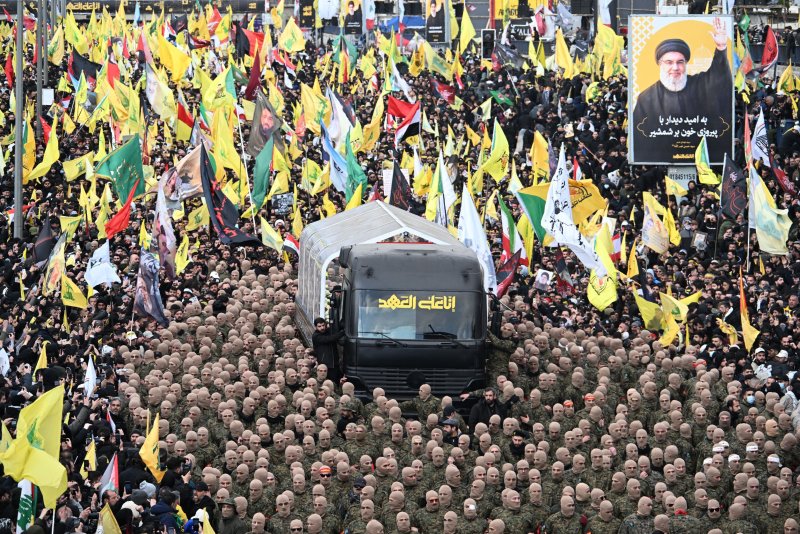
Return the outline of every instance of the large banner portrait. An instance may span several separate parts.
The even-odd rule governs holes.
[[[630,19],[629,44],[629,110],[633,109],[629,121],[629,157],[633,164],[693,165],[695,151],[702,138],[706,136],[710,164],[722,164],[726,153],[732,154],[734,137],[733,54],[733,20],[731,16],[670,16],[632,15]]]
[[[345,35],[360,35],[365,33],[365,22],[363,9],[362,8],[362,0],[344,0],[343,4],[344,6],[343,26]]]
[[[447,21],[449,18],[447,12],[447,6],[444,0],[425,0],[426,14],[425,22],[426,34],[426,40],[431,43],[445,43],[449,42],[447,28]]]

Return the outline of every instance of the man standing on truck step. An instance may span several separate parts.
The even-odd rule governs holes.
[[[441,403],[441,400],[431,394],[431,387],[427,384],[422,384],[419,389],[418,396],[413,399],[404,402],[400,404],[400,408],[404,411],[412,411],[416,412],[419,421],[427,421],[429,414],[437,414]]]
[[[314,321],[315,330],[312,336],[312,340],[314,351],[318,364],[325,364],[328,369],[328,376],[337,386],[342,375],[339,360],[338,342],[344,335],[344,329],[337,332],[332,332],[326,320],[321,317],[317,317]]]
[[[490,332],[487,332],[487,338],[490,347],[486,363],[488,384],[495,384],[498,376],[507,374],[511,354],[517,349],[517,342],[513,338],[515,331],[513,325],[507,323],[502,326],[499,338]]]

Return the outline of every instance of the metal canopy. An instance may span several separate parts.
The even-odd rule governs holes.
[[[300,237],[300,260],[299,265],[297,303],[304,312],[324,317],[327,303],[326,292],[327,270],[331,262],[338,257],[342,247],[351,245],[381,242],[406,232],[422,240],[437,244],[462,246],[460,242],[450,234],[445,227],[431,222],[424,218],[379,201],[374,201],[313,223],[305,227]],[[308,316],[309,321],[315,317]]]

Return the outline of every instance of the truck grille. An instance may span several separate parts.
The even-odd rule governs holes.
[[[485,376],[483,372],[477,373],[471,369],[388,369],[365,367],[350,367],[347,371],[348,377],[357,377],[365,384],[368,394],[375,387],[382,387],[389,398],[408,399],[417,395],[418,388],[421,383],[430,384],[433,394],[440,397],[444,395],[457,395],[463,392],[482,387],[485,383]],[[409,375],[414,375],[410,381]]]

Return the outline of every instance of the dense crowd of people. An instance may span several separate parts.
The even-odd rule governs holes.
[[[360,398],[337,366],[318,362],[318,347],[303,341],[296,326],[297,256],[267,247],[222,245],[209,224],[191,230],[186,216],[173,218],[177,241],[188,235],[193,262],[174,280],[161,273],[160,290],[168,326],[132,312],[144,233],[152,226],[155,194],[134,200],[130,226],[110,239],[110,256],[122,282],[94,287],[85,309],[65,307],[58,293],[42,294],[44,264],[32,261],[33,246],[45,222],[59,235],[58,217],[82,214],[81,191],[90,180],[66,181],[61,162],[108,148],[98,144],[115,136],[107,123],[58,136],[61,159],[42,179],[24,185],[24,214],[13,213],[13,161],[9,156],[0,185],[0,208],[9,218],[24,217],[24,238],[13,238],[11,221],[0,230],[0,342],[9,359],[0,382],[0,417],[13,438],[20,409],[61,383],[66,389],[60,458],[68,473],[68,487],[53,509],[38,508],[27,534],[97,532],[99,510],[108,504],[122,533],[215,531],[219,534],[448,533],[797,533],[800,526],[800,380],[795,374],[800,356],[800,248],[797,241],[798,197],[765,168],[762,176],[780,208],[788,208],[793,223],[787,256],[763,255],[743,213],[735,219],[722,218],[716,189],[692,182],[680,203],[664,192],[664,167],[630,166],[627,160],[627,82],[622,74],[599,80],[590,71],[565,80],[556,70],[488,66],[474,46],[463,54],[458,110],[431,93],[431,72],[413,77],[403,63],[398,68],[440,139],[424,130],[420,163],[434,167],[449,129],[461,141],[451,157],[456,192],[478,166],[481,143],[464,142],[469,132],[493,127],[476,108],[495,93],[490,113],[510,140],[516,173],[524,187],[533,183],[529,152],[535,130],[558,152],[558,146],[600,190],[630,247],[642,227],[641,193],[650,192],[674,212],[681,243],[662,255],[639,248],[640,276],[620,288],[618,301],[601,312],[587,302],[588,274],[571,253],[563,251],[573,283],[535,286],[532,275],[541,269],[564,275],[552,250],[535,243],[528,267],[519,267],[503,302],[500,329],[489,335],[488,388],[448,398],[424,384],[412,399],[389,399],[379,387]],[[800,136],[783,130],[784,119],[792,119],[794,94],[778,94],[766,78],[744,102],[737,96],[737,132],[743,132],[744,108],[752,119],[765,111],[775,165],[784,171],[792,188],[800,186]],[[660,292],[686,297],[700,291],[678,336],[668,345],[645,326],[633,293],[655,302]],[[66,244],[66,275],[85,291],[86,264],[104,240],[98,236],[97,205]],[[292,59],[305,65],[281,88],[287,125],[301,99],[301,84],[327,83],[316,69],[333,45],[309,43]],[[148,153],[155,176],[160,176],[193,147],[165,131],[169,126],[147,109]],[[385,162],[402,159],[392,132],[382,130],[376,147],[356,154],[368,180],[364,200],[387,197],[380,184]],[[336,86],[363,125],[370,123],[380,91],[358,75]],[[745,298],[753,325],[762,332],[748,352],[741,338],[719,330],[718,317],[739,329],[739,268],[744,268]],[[15,532],[20,499],[16,480],[0,478],[0,534]],[[295,137],[301,155],[290,158],[292,182],[299,184],[305,157],[324,166],[319,138],[308,130]],[[499,183],[487,177],[476,201],[481,212],[496,191],[518,219],[522,212],[504,177]],[[323,197],[298,187],[296,206],[305,225],[326,215]],[[157,480],[138,452],[157,419],[162,473]],[[8,87],[0,88],[3,145],[17,125]],[[267,201],[259,213],[282,235],[292,232],[293,221]],[[486,216],[487,235],[497,262],[502,251],[501,221]],[[115,453],[119,464],[118,488],[100,490],[100,481]],[[119,60],[135,83],[145,70],[133,49]],[[190,110],[199,108],[201,93],[185,78],[180,87]],[[26,98],[34,100],[32,49],[26,49]],[[82,388],[91,357],[99,381],[88,397]],[[345,195],[329,187],[327,197],[341,212]],[[50,78],[58,81],[67,65],[50,65]],[[243,120],[234,145],[249,136],[249,123]],[[202,205],[197,196],[184,202],[185,214]],[[359,44],[359,54],[380,53],[375,44]],[[258,234],[251,218],[242,218],[241,230]],[[424,214],[424,198],[415,196],[411,211]],[[282,80],[285,66],[276,60],[269,68]],[[599,97],[586,97],[591,82],[599,81]],[[741,163],[745,155],[740,138],[733,158]],[[41,119],[49,125],[58,114],[52,109]],[[37,162],[46,144],[36,139]],[[34,374],[42,352],[47,366]],[[92,442],[96,463],[86,458]],[[618,260],[623,273],[628,251]]]

